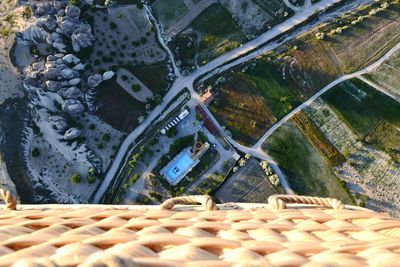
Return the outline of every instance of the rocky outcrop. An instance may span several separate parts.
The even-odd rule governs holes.
[[[98,86],[103,80],[103,76],[99,74],[95,74],[90,76],[89,75],[87,83],[89,87],[93,88]]]
[[[85,109],[83,105],[80,100],[76,99],[67,99],[62,105],[62,109],[63,111],[72,115],[77,115],[81,114],[84,110]]]
[[[57,130],[58,131],[65,131],[68,127],[68,123],[67,125],[66,119],[61,116],[54,115],[49,117],[48,120],[53,129]]]
[[[76,99],[80,97],[82,93],[81,90],[74,86],[71,87],[62,89],[58,91],[58,94],[64,99]]]
[[[115,72],[111,71],[107,71],[103,73],[103,80],[109,80],[113,78],[115,74]]]
[[[67,130],[64,134],[64,139],[67,140],[72,140],[77,138],[81,135],[81,131],[75,128],[71,128]]]

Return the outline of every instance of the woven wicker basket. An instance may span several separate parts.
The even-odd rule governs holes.
[[[13,205],[9,195],[7,205],[0,212],[0,266],[202,266],[367,266],[400,266],[400,221],[378,213],[363,209],[353,209],[334,199],[328,199],[298,196],[271,196],[268,204],[233,204],[215,205],[210,197],[194,196],[171,199],[158,206],[59,205]],[[195,202],[202,203],[204,207],[176,205]]]

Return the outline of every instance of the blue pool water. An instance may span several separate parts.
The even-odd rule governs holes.
[[[193,161],[188,153],[185,153],[166,171],[166,176],[169,178],[167,178],[171,184],[174,184],[177,179],[189,168],[190,168],[194,161]]]

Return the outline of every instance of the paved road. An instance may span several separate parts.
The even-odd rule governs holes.
[[[398,102],[400,102],[400,98],[399,97],[392,94],[390,92],[379,85],[369,80],[362,76],[360,76],[356,77],[372,87],[384,94],[388,96]]]
[[[282,23],[275,26],[268,31],[247,43],[237,48],[230,51],[211,61],[207,64],[200,67],[195,71],[186,77],[179,76],[163,99],[163,103],[155,108],[149,115],[144,122],[137,127],[126,138],[122,144],[109,170],[94,197],[93,203],[99,203],[102,197],[106,191],[109,185],[118,172],[121,161],[126,165],[126,160],[125,156],[130,146],[142,132],[144,132],[155,118],[163,111],[168,103],[185,87],[192,87],[195,80],[200,76],[218,67],[231,60],[237,59],[234,65],[237,65],[249,60],[249,56],[241,57],[243,55],[258,47],[276,37],[292,29],[303,22],[316,13],[329,7],[330,6],[342,1],[343,0],[323,0],[315,4],[310,6]],[[256,57],[258,53],[252,53],[252,58]],[[164,39],[159,41],[165,45]],[[265,52],[265,48],[261,50]],[[232,66],[233,62],[229,65]],[[295,34],[292,38],[296,36]]]
[[[399,43],[390,50],[382,57],[374,63],[361,70],[350,74],[345,75],[337,79],[330,83],[318,92],[305,102],[293,110],[278,122],[273,125],[260,139],[251,149],[260,150],[262,145],[267,138],[278,128],[284,123],[290,119],[293,115],[309,105],[316,99],[333,87],[344,81],[357,77],[370,72],[374,70],[378,67],[385,61],[388,59],[396,52],[400,49],[400,43]]]

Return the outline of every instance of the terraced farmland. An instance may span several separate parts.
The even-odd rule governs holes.
[[[366,206],[373,209],[390,212],[394,215],[399,214],[400,210],[399,194],[400,186],[400,165],[394,161],[392,157],[383,150],[384,146],[387,150],[388,141],[381,143],[386,139],[391,138],[392,145],[398,134],[391,134],[392,138],[385,134],[377,136],[375,132],[379,132],[383,130],[387,131],[388,128],[382,127],[382,123],[388,123],[383,121],[378,124],[368,136],[366,140],[370,139],[370,144],[363,141],[358,137],[342,118],[321,99],[318,99],[308,108],[305,111],[326,137],[346,158],[346,162],[342,165],[335,168],[336,174],[342,179],[347,180],[349,190],[355,195],[365,194],[371,199],[367,201]],[[379,140],[379,144],[372,142],[373,137]]]

